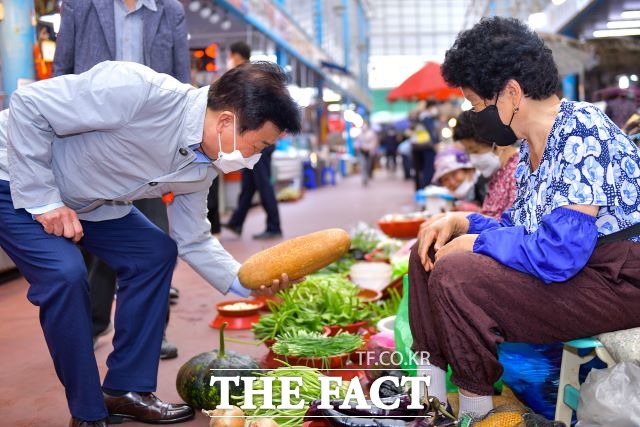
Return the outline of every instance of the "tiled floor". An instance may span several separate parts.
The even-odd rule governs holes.
[[[62,388],[56,376],[39,326],[37,309],[26,300],[27,284],[22,278],[0,285],[0,398],[0,427],[53,427],[66,426],[70,417]],[[373,223],[386,213],[413,211],[413,183],[380,172],[367,188],[362,187],[358,176],[342,180],[334,187],[326,187],[307,192],[301,201],[279,205],[285,238],[331,227],[350,228],[359,221]],[[175,272],[173,284],[181,290],[180,302],[172,308],[171,320],[167,335],[179,348],[179,358],[160,362],[157,394],[165,401],[179,401],[175,386],[176,374],[181,365],[191,357],[201,352],[217,348],[218,333],[207,325],[214,316],[214,304],[224,298],[185,264],[180,262]],[[260,242],[251,239],[251,235],[261,232],[264,226],[264,213],[261,208],[254,208],[250,213],[241,239],[223,230],[221,243],[241,262],[253,253],[280,241]],[[101,339],[96,355],[101,374],[106,373],[105,360],[112,348],[109,335]],[[266,353],[265,348],[228,342],[230,349],[260,357]],[[247,340],[253,339],[250,331],[232,331],[227,336]],[[208,420],[199,414],[195,420],[182,425],[195,426],[207,426]],[[143,424],[127,423],[131,427]]]

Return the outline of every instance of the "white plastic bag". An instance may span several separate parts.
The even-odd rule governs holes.
[[[595,427],[600,426],[633,427],[640,426],[640,366],[630,362],[621,362],[611,368],[605,369],[593,369],[588,375],[580,390],[580,400],[577,412],[578,422],[575,427]]]

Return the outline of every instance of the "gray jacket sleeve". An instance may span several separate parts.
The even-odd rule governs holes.
[[[60,30],[57,36],[56,43],[56,47],[53,64],[53,77],[74,73],[75,51],[75,28],[73,0],[65,0],[61,12],[61,17]]]
[[[10,175],[12,198],[16,209],[47,205],[62,201],[52,170],[52,144],[55,137],[94,131],[116,129],[126,125],[135,115],[147,99],[150,86],[145,76],[146,68],[135,64],[125,67],[112,62],[103,62],[84,74],[76,75],[67,75],[34,83],[18,90],[12,95],[9,109],[8,132],[8,167]]]
[[[226,294],[237,276],[240,265],[222,246],[219,241],[211,235],[211,227],[207,217],[207,200],[208,190],[180,195],[176,195],[174,200],[168,207],[169,224],[171,237],[177,242],[179,255],[186,262],[207,281],[221,292]]]
[[[174,76],[183,83],[191,84],[191,68],[185,14],[182,4],[178,3],[176,17],[176,25],[173,34],[174,41],[173,48],[173,54]]]

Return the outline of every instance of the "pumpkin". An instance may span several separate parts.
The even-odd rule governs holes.
[[[231,351],[226,352],[224,344],[224,330],[228,323],[221,324],[219,350],[202,353],[192,358],[181,367],[176,377],[176,387],[179,395],[186,403],[197,409],[214,409],[221,403],[220,388],[220,382],[216,382],[211,387],[210,382],[212,376],[220,377],[255,376],[255,370],[260,368],[257,361],[249,356]],[[232,405],[238,403],[238,399],[234,399],[233,396],[241,396],[244,390],[244,384],[240,381],[238,386],[230,382],[229,389],[230,395],[229,400]]]

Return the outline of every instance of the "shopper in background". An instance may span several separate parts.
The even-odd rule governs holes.
[[[486,180],[482,178],[471,163],[469,155],[460,147],[455,146],[451,146],[444,149],[436,155],[435,162],[435,170],[432,183],[437,185],[444,186],[457,200],[458,210],[479,211],[486,195]]]
[[[154,395],[170,285],[177,254],[222,294],[231,291],[242,296],[273,294],[289,284],[286,275],[254,292],[243,287],[237,276],[239,264],[210,234],[206,213],[206,198],[211,182],[218,174],[253,166],[265,147],[273,145],[285,130],[296,134],[300,129],[300,110],[286,88],[286,76],[275,63],[248,64],[228,72],[209,87],[197,88],[133,62],[104,62],[77,76],[62,76],[30,84],[13,92],[9,109],[0,112],[0,245],[16,264],[29,283],[27,298],[39,308],[40,320],[59,380],[63,383],[72,416],[71,426],[104,427],[108,416],[159,424],[183,421],[195,415],[191,407],[164,403]],[[91,323],[87,276],[79,246],[106,261],[118,274],[114,348],[107,361],[108,369],[102,387],[91,340]],[[161,195],[169,196],[170,237],[154,225],[128,202]]]
[[[384,155],[386,159],[386,169],[392,172],[395,172],[397,167],[396,159],[399,142],[399,135],[396,129],[393,125],[389,125],[384,131],[384,136],[382,140],[382,147],[384,151]]]
[[[398,146],[397,150],[400,155],[402,160],[403,174],[405,180],[410,180],[412,176],[412,169],[411,148],[413,131],[410,129],[408,129],[403,133],[404,139]]]
[[[513,206],[499,221],[476,213],[451,214],[422,228],[410,258],[409,312],[415,352],[429,351],[429,361],[418,366],[419,375],[430,375],[430,394],[446,402],[446,372],[448,363],[454,372],[450,380],[460,388],[460,414],[483,416],[492,409],[493,384],[502,374],[496,346],[505,341],[547,344],[640,326],[640,196],[640,161],[637,148],[595,105],[560,100],[556,94],[560,81],[550,48],[525,24],[510,18],[484,18],[469,30],[460,33],[441,66],[444,79],[453,87],[460,87],[474,109],[471,118],[476,135],[505,148],[521,140],[520,161],[516,168],[517,196]]]
[[[361,172],[363,185],[367,186],[370,179],[372,179],[376,156],[379,145],[379,139],[377,133],[371,128],[369,123],[365,122],[361,130],[361,134],[355,139],[355,148],[360,159]]]
[[[412,140],[411,153],[416,191],[422,189],[432,181],[434,172],[435,148],[433,137],[427,128],[422,123],[418,123],[415,127]]]
[[[88,70],[100,62],[110,60],[137,62],[148,66],[158,72],[169,74],[184,83],[190,83],[190,64],[184,8],[178,0],[103,0],[87,1],[65,0],[62,7],[60,30],[57,39],[53,73],[57,76],[68,74],[78,74]],[[112,330],[111,315],[113,300],[116,288],[116,273],[100,259],[87,254],[93,321],[94,341]],[[161,198],[134,201],[136,207],[157,226],[167,234],[169,229],[166,207]],[[161,359],[177,358],[178,349],[163,336]],[[172,287],[170,292],[172,301],[178,297],[178,290]],[[167,326],[169,321],[169,308],[167,308]]]
[[[486,186],[486,193],[480,213],[498,220],[506,210],[512,206],[516,196],[515,170],[519,160],[518,152],[515,146],[500,147],[477,136],[473,128],[471,120],[472,111],[461,112],[457,119],[457,124],[453,131],[453,139],[464,146],[469,156],[470,163],[480,174],[488,182]]]

